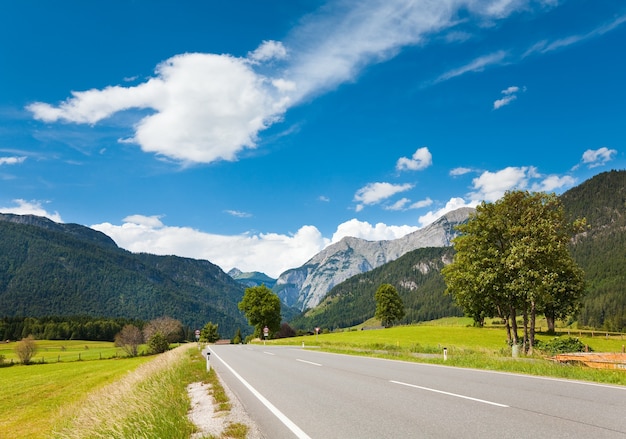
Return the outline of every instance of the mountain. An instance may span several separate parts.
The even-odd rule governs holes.
[[[273,289],[285,304],[303,310],[316,307],[334,286],[357,274],[364,273],[396,259],[410,251],[426,247],[446,247],[451,245],[451,240],[458,234],[453,227],[467,221],[472,208],[462,208],[447,214],[428,226],[395,240],[371,241],[347,236],[335,244],[329,246],[312,258],[301,267],[288,270],[280,275]]]
[[[357,325],[373,317],[376,306],[374,295],[381,284],[389,283],[395,286],[405,306],[406,316],[400,323],[410,323],[431,320],[448,316],[463,316],[463,311],[455,305],[453,297],[442,294],[445,289],[445,284],[440,272],[444,265],[452,261],[454,250],[450,247],[427,247],[411,251],[393,261],[367,272],[352,277],[336,286],[329,292],[318,306],[293,319],[290,323],[294,328],[309,330],[315,327],[328,328],[332,330]]]
[[[270,289],[272,289],[276,283],[276,279],[270,277],[264,273],[260,272],[243,272],[236,268],[232,268],[227,274],[247,288],[251,287],[264,285]]]
[[[626,330],[626,171],[612,171],[599,174],[564,193],[559,197],[570,220],[585,217],[590,228],[573,239],[570,248],[572,256],[585,272],[587,286],[580,313],[576,317],[579,326],[622,332]],[[375,309],[374,293],[381,284],[389,283],[395,286],[404,302],[407,315],[401,323],[411,323],[446,316],[459,315],[460,311],[452,302],[451,297],[443,295],[445,285],[439,271],[453,256],[453,247],[417,249],[373,270],[354,276],[332,288],[318,306],[293,319],[290,323],[294,328],[307,329],[322,327],[331,329],[352,326],[373,317]]]
[[[571,247],[572,255],[585,272],[587,284],[587,292],[583,300],[582,309],[578,317],[579,325],[604,329],[610,331],[626,331],[626,171],[613,170],[599,174],[562,194],[560,198],[571,219],[585,217],[590,227],[588,231],[576,237]]]
[[[244,332],[249,332],[248,324],[236,306],[243,296],[243,287],[215,265],[207,261],[170,256],[159,256],[144,254],[134,254],[120,248],[106,235],[86,227],[74,224],[58,224],[46,218],[3,214],[0,218],[0,299],[2,316],[63,316],[80,315],[149,320],[161,316],[170,316],[193,328],[198,328],[210,321],[218,324],[221,336],[232,336],[239,327]]]

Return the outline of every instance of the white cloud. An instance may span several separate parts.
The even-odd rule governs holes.
[[[626,15],[620,15],[610,22],[602,25],[586,33],[567,36],[550,42],[546,40],[542,40],[534,44],[521,57],[526,57],[532,54],[537,53],[543,54],[570,46],[605,34],[614,30],[626,22]]]
[[[478,57],[465,65],[448,71],[438,77],[434,82],[436,83],[448,80],[462,75],[466,73],[475,72],[480,72],[490,65],[498,65],[503,63],[507,55],[506,51],[498,51],[491,54]]]
[[[458,167],[453,169],[448,173],[452,176],[459,176],[464,175],[468,173],[473,172],[472,168]]]
[[[51,213],[44,209],[40,201],[28,201],[21,199],[16,199],[12,201],[17,204],[16,206],[0,207],[0,212],[21,215],[33,215],[45,217],[59,223],[64,222],[58,212]]]
[[[356,193],[354,197],[354,201],[361,202],[356,207],[357,212],[362,210],[365,205],[372,205],[377,204],[389,198],[398,193],[404,192],[413,188],[413,184],[404,184],[396,185],[385,182],[377,182],[375,183],[371,183],[360,189]]]
[[[5,165],[10,165],[19,164],[23,163],[26,159],[28,157],[24,156],[20,156],[22,157],[0,157],[0,166]]]
[[[617,154],[617,150],[609,149],[605,147],[601,147],[600,149],[594,150],[589,149],[584,152],[582,158],[582,162],[590,168],[601,166],[612,160],[613,156]]]
[[[557,189],[573,187],[576,183],[576,179],[570,176],[562,176],[552,175],[544,178],[539,182],[532,184],[532,190],[538,192],[552,192]]]
[[[294,235],[285,235],[272,233],[260,234],[246,234],[230,236],[211,234],[187,227],[165,226],[158,217],[152,216],[133,215],[126,218],[121,226],[108,223],[95,224],[90,227],[108,235],[121,247],[133,252],[147,252],[160,255],[173,255],[208,260],[216,264],[226,271],[236,267],[244,271],[262,271],[274,278],[287,269],[300,266],[330,243],[324,238],[315,226],[303,226]]]
[[[449,0],[429,1],[397,0],[369,0],[358,2],[332,1],[303,19],[282,42],[264,41],[244,58],[225,55],[194,53],[176,55],[158,65],[152,78],[135,86],[112,86],[84,91],[72,91],[70,97],[57,105],[35,102],[27,107],[36,119],[46,122],[62,121],[85,124],[96,124],[120,111],[136,109],[152,110],[132,127],[133,134],[121,141],[138,144],[143,151],[190,163],[208,163],[220,160],[235,160],[243,150],[256,147],[262,131],[281,120],[289,108],[346,82],[353,81],[365,66],[392,58],[405,46],[423,43],[438,32],[450,30],[458,21],[458,13],[462,10],[481,20],[501,19],[515,11],[525,9],[531,0]],[[438,80],[449,79],[470,71],[480,71],[489,65],[502,63],[507,53],[498,52],[475,59],[467,65],[445,73]]]
[[[285,83],[277,83],[280,87],[273,86],[265,77],[257,74],[246,60],[225,55],[191,53],[172,57],[157,67],[156,76],[148,81],[133,87],[114,86],[103,89],[72,93],[72,97],[55,107],[45,103],[35,103],[28,106],[36,118],[46,122],[63,121],[94,124],[120,111],[136,108],[153,109],[154,113],[141,119],[134,127],[134,136],[123,141],[140,145],[143,150],[186,162],[210,162],[218,160],[234,160],[243,149],[255,147],[259,132],[280,119],[286,110],[288,99],[284,93]]]
[[[416,150],[411,159],[406,157],[402,157],[398,160],[396,165],[396,169],[400,171],[406,170],[410,170],[415,171],[422,170],[432,165],[432,155],[427,147],[423,147]]]
[[[284,45],[280,42],[271,40],[269,41],[263,41],[261,45],[257,49],[252,52],[248,53],[248,59],[254,62],[263,62],[273,60],[278,60],[283,59],[287,57],[287,50]]]
[[[517,99],[517,94],[521,91],[525,92],[526,88],[525,87],[521,89],[517,86],[511,86],[506,89],[500,92],[505,96],[493,102],[493,109],[496,110],[504,106],[508,105],[512,102]]]
[[[400,238],[411,232],[417,231],[419,227],[406,225],[402,226],[389,226],[382,223],[378,223],[374,226],[367,222],[360,221],[356,219],[352,219],[339,225],[331,240],[333,244],[345,237],[350,236],[372,241],[377,240],[391,240]]]
[[[475,200],[467,204],[463,198],[456,197],[449,200],[444,207],[439,209],[435,211],[431,211],[422,216],[418,217],[418,222],[422,228],[423,227],[430,224],[441,217],[447,213],[460,208],[465,207],[474,207],[478,204]]]
[[[245,212],[234,210],[227,210],[224,212],[232,216],[240,218],[249,218],[253,216],[252,214]]]
[[[473,179],[473,184],[475,191],[471,195],[473,200],[492,202],[496,201],[503,196],[507,190],[512,190],[516,188],[521,189],[525,189],[528,185],[528,181],[531,176],[535,175],[536,171],[534,167],[508,167],[496,172],[485,171],[478,177]]]

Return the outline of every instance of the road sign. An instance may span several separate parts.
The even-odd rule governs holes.
[[[263,330],[264,335],[266,338],[269,334],[269,329],[266,325]]]

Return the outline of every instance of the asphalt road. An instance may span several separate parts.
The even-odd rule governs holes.
[[[291,347],[247,345],[211,346],[210,363],[221,379],[234,392],[267,439],[298,438],[350,439],[385,438],[626,438],[626,387],[602,385],[562,380],[370,358],[331,354]]]

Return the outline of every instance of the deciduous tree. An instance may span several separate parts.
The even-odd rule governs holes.
[[[139,345],[143,344],[143,335],[141,330],[135,326],[131,324],[126,324],[122,329],[115,337],[115,346],[121,347],[129,356],[134,357],[138,356],[138,351]]]
[[[202,329],[200,335],[200,341],[203,342],[214,343],[220,339],[220,336],[218,330],[218,325],[211,322],[208,322]]]
[[[254,337],[260,337],[263,332],[263,328],[267,326],[271,334],[279,331],[281,320],[281,307],[279,297],[264,285],[252,287],[246,289],[242,300],[238,305],[239,309],[245,314],[248,320],[249,324],[255,328],[254,333]]]
[[[382,284],[375,293],[376,306],[375,317],[381,319],[381,324],[386,327],[392,326],[394,322],[402,319],[405,315],[404,305],[400,297],[396,288],[390,284]]]
[[[511,191],[495,203],[482,203],[467,223],[458,227],[461,235],[454,240],[455,256],[453,262],[442,270],[447,286],[446,292],[454,295],[458,304],[481,326],[485,317],[500,317],[506,322],[507,336],[511,344],[518,344],[517,316],[522,314],[524,325],[524,335],[523,342],[525,350],[532,350],[534,343],[536,313],[544,313],[549,319],[562,318],[576,310],[580,302],[584,289],[584,274],[569,255],[568,243],[574,234],[585,229],[585,220],[579,220],[569,223],[559,200],[554,194],[534,193],[523,191]]]
[[[31,361],[37,350],[37,348],[34,337],[31,334],[16,343],[15,350],[16,354],[20,360],[24,364],[29,364]]]

